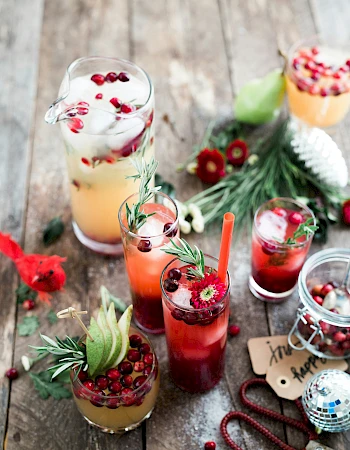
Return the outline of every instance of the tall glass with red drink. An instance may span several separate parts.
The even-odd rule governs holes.
[[[227,272],[226,282],[217,288],[217,295],[214,303],[207,307],[197,307],[204,304],[205,300],[216,288],[215,282],[217,279],[218,260],[208,255],[204,255],[206,277],[199,281],[188,275],[189,265],[175,258],[164,268],[161,279],[164,318],[171,376],[176,385],[187,392],[202,392],[213,388],[220,380],[224,372],[225,354],[229,313],[229,300],[230,278]],[[196,307],[190,305],[195,297],[198,301]]]
[[[283,300],[291,294],[295,288],[300,271],[306,259],[314,233],[312,232],[299,236],[299,231],[303,224],[309,223],[312,229],[315,225],[315,218],[313,213],[308,207],[297,201],[287,198],[275,198],[261,205],[255,214],[253,227],[252,244],[252,270],[249,282],[250,289],[254,296],[265,301],[278,302]]]

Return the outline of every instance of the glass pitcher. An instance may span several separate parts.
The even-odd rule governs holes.
[[[148,162],[154,153],[154,100],[153,87],[149,76],[140,68],[132,62],[115,58],[99,57],[83,57],[69,65],[59,90],[58,99],[52,104],[46,114],[45,121],[51,124],[60,123],[65,149],[70,185],[73,225],[74,232],[80,242],[96,252],[113,255],[123,254],[118,218],[118,211],[123,201],[137,190],[139,181],[128,177],[136,173],[130,159],[136,155],[143,156]]]

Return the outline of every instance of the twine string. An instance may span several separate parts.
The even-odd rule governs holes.
[[[77,311],[74,307],[70,307],[68,308],[60,311],[56,314],[59,319],[66,318],[70,318],[77,319],[79,324],[90,340],[93,342],[94,340],[93,338],[84,324],[81,319],[80,316],[88,313],[88,311]]]

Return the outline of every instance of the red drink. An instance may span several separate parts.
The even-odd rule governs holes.
[[[314,218],[313,213],[305,206],[291,199],[280,198],[271,200],[262,205],[255,214],[252,241],[252,271],[249,284],[252,292],[256,297],[263,300],[278,301],[290,295],[296,284],[299,273],[304,263],[312,241],[313,233],[308,239],[305,235],[296,239],[296,243],[285,243],[288,239],[293,237],[300,224],[304,223],[307,219]]]
[[[222,297],[218,302],[207,308],[195,309],[190,305],[191,293],[190,289],[193,282],[186,277],[188,266],[175,259],[164,269],[161,281],[163,292],[163,302],[164,318],[171,376],[176,385],[182,389],[191,392],[202,392],[213,388],[219,381],[223,375],[229,313],[229,284]],[[169,292],[164,284],[169,278],[169,271],[178,267],[182,273],[178,272],[178,289],[174,292]],[[209,256],[205,256],[206,263],[216,272],[217,266],[217,260]],[[210,268],[206,266],[206,272]],[[229,276],[226,277],[229,283]]]

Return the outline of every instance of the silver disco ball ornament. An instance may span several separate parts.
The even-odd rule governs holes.
[[[322,430],[330,432],[343,432],[350,429],[350,375],[342,371],[333,369],[329,369],[318,373],[311,378],[306,385],[302,398],[303,407],[311,423]]]

